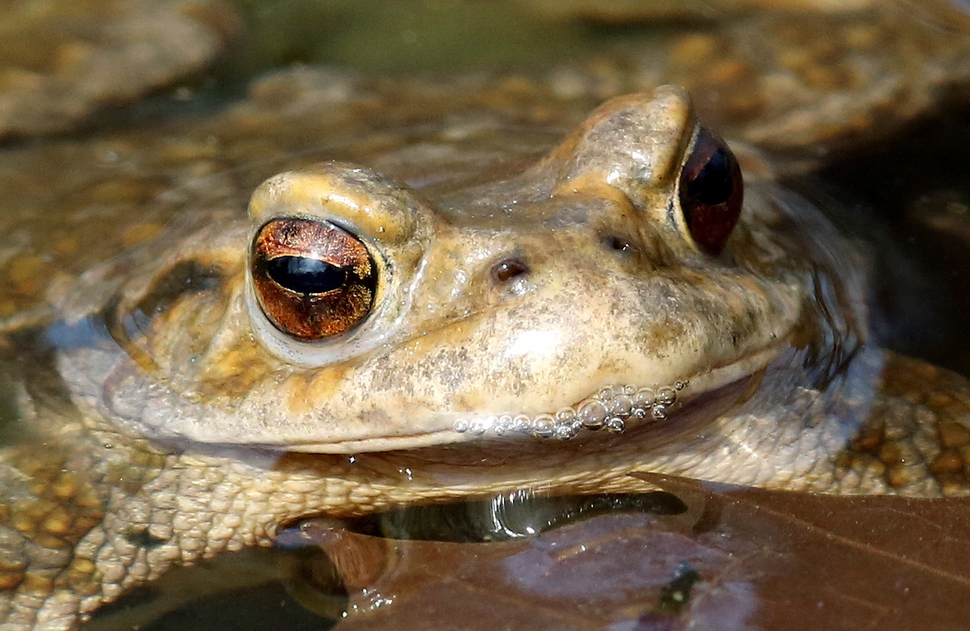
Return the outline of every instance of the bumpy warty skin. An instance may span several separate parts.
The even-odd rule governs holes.
[[[595,451],[560,446],[512,463],[507,458],[470,476],[465,466],[449,472],[448,458],[430,452],[418,460],[406,452],[349,457],[225,449],[177,453],[129,435],[95,419],[63,416],[42,407],[36,409],[58,433],[42,454],[6,448],[1,473],[8,498],[0,530],[3,591],[0,600],[3,629],[71,629],[82,615],[118,597],[127,587],[155,578],[174,564],[185,564],[245,546],[269,544],[281,523],[307,515],[353,516],[408,502],[475,497],[521,488],[548,489],[558,493],[637,492],[647,488],[632,472],[670,473],[735,484],[839,494],[902,494],[921,497],[968,494],[964,472],[970,445],[970,390],[962,377],[913,360],[882,353],[852,378],[864,397],[851,422],[844,403],[810,389],[769,396],[787,412],[775,416],[745,412],[724,415],[688,440],[641,451],[635,439],[622,439]]]
[[[559,494],[645,491],[640,473],[676,474],[714,482],[822,493],[937,497],[970,494],[970,385],[958,375],[866,345],[864,280],[845,244],[812,209],[794,202],[770,183],[752,188],[738,224],[721,254],[699,252],[679,217],[678,182],[697,133],[684,93],[668,88],[607,103],[541,162],[508,180],[449,192],[433,203],[367,168],[329,163],[268,181],[254,199],[255,229],[242,219],[206,228],[178,243],[90,271],[60,307],[60,320],[47,330],[15,333],[1,347],[14,358],[6,383],[24,439],[1,448],[0,461],[0,630],[74,628],[83,616],[170,567],[253,545],[268,545],[282,525],[305,516],[353,517],[405,504],[478,498],[518,489]],[[300,217],[342,222],[376,250],[390,278],[377,295],[393,297],[348,342],[304,348],[273,336],[248,298],[247,234],[295,205]],[[625,422],[615,432],[585,427],[568,436],[544,435],[546,417],[560,429],[585,408],[580,403],[603,406]],[[642,386],[668,391],[669,401],[652,403],[653,417],[617,411]],[[511,261],[528,271],[504,285],[495,265]],[[508,431],[500,425],[504,413],[522,415],[530,431]],[[525,345],[523,326],[566,345]],[[503,376],[495,358],[526,357]],[[485,389],[495,375],[507,381],[502,392]]]

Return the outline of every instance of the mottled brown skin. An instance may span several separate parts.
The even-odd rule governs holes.
[[[208,223],[217,209],[238,210],[259,183],[273,174],[321,160],[340,159],[367,165],[421,188],[462,181],[479,182],[522,169],[606,98],[672,82],[690,89],[702,120],[723,135],[770,151],[773,169],[799,172],[836,160],[939,110],[942,97],[963,94],[970,74],[970,39],[966,35],[967,16],[951,0],[927,0],[917,3],[891,0],[839,15],[773,12],[780,4],[728,18],[711,16],[709,3],[700,3],[706,21],[676,21],[638,41],[636,47],[619,55],[600,50],[553,66],[513,75],[502,73],[478,81],[466,76],[425,81],[412,77],[362,77],[344,68],[297,66],[254,79],[245,100],[204,114],[191,105],[192,114],[171,125],[150,115],[133,126],[113,124],[114,115],[83,123],[89,132],[11,146],[0,157],[0,187],[3,191],[0,231],[5,235],[0,263],[0,329],[16,328],[52,315],[46,298],[52,282],[69,285],[80,273],[137,244],[154,238],[197,211]],[[63,27],[76,40],[79,13],[97,6],[171,12],[187,4],[112,0],[66,1],[34,0],[14,3],[30,22],[48,35]],[[0,78],[3,95],[17,97],[22,86],[37,96],[38,107],[18,108],[18,112],[50,129],[52,103],[66,106],[76,115],[87,115],[76,105],[106,96],[105,83],[82,73],[81,90],[67,89],[55,99],[33,79],[15,71]],[[14,55],[39,55],[31,65],[61,58],[73,63],[77,49],[71,42],[62,47],[13,19],[2,23],[15,37],[0,37]],[[128,91],[169,64],[151,56],[128,60],[153,70],[133,81],[130,73],[96,55],[78,67]],[[141,21],[183,49],[188,37],[168,21],[146,16]],[[126,29],[123,24],[97,13],[84,38]],[[145,31],[135,30],[133,42],[145,47]],[[191,12],[209,26],[220,21]],[[53,30],[44,18],[55,18],[59,26]]]
[[[0,629],[68,629],[99,606],[171,567],[246,546],[268,544],[281,525],[307,515],[356,516],[397,505],[478,497],[523,488],[550,494],[641,491],[651,488],[637,473],[679,474],[709,481],[824,493],[933,497],[970,494],[970,388],[962,377],[868,345],[861,261],[815,210],[767,181],[749,185],[739,223],[717,256],[697,248],[680,213],[678,186],[698,131],[683,91],[664,87],[652,95],[634,95],[609,102],[536,165],[508,179],[424,195],[366,168],[330,163],[271,178],[252,196],[250,217],[202,228],[175,244],[153,244],[90,271],[60,303],[45,346],[28,330],[5,339],[5,354],[20,358],[9,381],[20,424],[32,434],[0,453]],[[275,332],[257,305],[250,270],[251,241],[267,220],[289,216],[339,223],[374,252],[379,275],[374,312],[348,335],[310,345]],[[665,391],[662,414],[640,418],[626,413],[623,433],[584,429],[567,441],[496,429],[503,413],[536,421],[593,400],[619,408],[625,385]]]

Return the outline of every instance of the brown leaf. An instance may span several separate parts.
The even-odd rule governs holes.
[[[759,490],[710,489],[691,481],[657,478],[658,482],[681,497],[691,509],[683,516],[617,514],[593,518],[527,539],[504,543],[464,543],[386,540],[388,564],[382,576],[367,588],[351,592],[352,612],[339,628],[454,629],[609,629],[638,631],[676,629],[960,629],[970,617],[970,500],[915,500],[891,497],[841,498]],[[697,583],[675,588],[686,568],[697,572]],[[354,534],[346,538],[360,538],[372,547],[374,538]],[[670,602],[687,597],[679,613]]]

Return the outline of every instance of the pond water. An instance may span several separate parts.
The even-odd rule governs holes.
[[[190,292],[206,297],[218,274],[173,266],[163,291],[132,274],[185,238],[184,253],[234,238],[211,230],[203,244],[190,236],[241,214],[253,188],[275,173],[325,160],[344,160],[377,168],[436,198],[518,172],[552,147],[604,98],[673,80],[691,87],[700,118],[730,139],[752,182],[777,178],[820,209],[863,256],[872,279],[870,347],[885,347],[970,376],[969,292],[970,173],[963,155],[970,132],[965,103],[970,42],[957,6],[941,1],[907,15],[908,5],[823,14],[801,6],[774,14],[747,2],[658,4],[644,16],[624,2],[331,2],[238,0],[218,15],[232,42],[218,62],[131,106],[101,108],[75,129],[44,136],[14,136],[0,147],[5,239],[0,242],[0,401],[1,479],[10,496],[0,510],[0,588],[91,590],[90,571],[66,552],[105,511],[109,525],[122,497],[137,495],[168,462],[191,463],[195,447],[164,439],[161,448],[130,448],[127,425],[113,444],[80,428],[78,409],[124,408],[126,377],[88,361],[58,358],[111,342],[179,387],[201,369],[153,365],[164,353],[173,364],[210,353],[209,341],[156,339],[153,318]],[[926,629],[961,629],[970,615],[970,499],[877,496],[847,497],[761,489],[637,472],[649,492],[562,498],[525,488],[474,501],[394,509],[336,521],[324,515],[288,525],[272,549],[245,549],[171,571],[102,608],[83,629],[486,629]],[[125,513],[133,523],[104,548],[139,549],[128,570],[136,574],[167,537],[141,511],[154,511],[151,499]],[[166,496],[159,504],[196,509],[229,466],[220,463],[182,484],[188,499]],[[304,468],[303,456],[289,456],[278,464],[246,463],[245,475],[266,470],[265,498],[294,492],[271,487],[278,473]],[[967,447],[951,436],[946,452],[923,469],[965,491],[968,466],[941,470],[942,457]],[[964,400],[940,385],[909,403],[938,411]],[[205,378],[237,394],[254,386],[240,370]],[[886,470],[912,462],[887,454],[881,434],[868,459]],[[193,523],[178,546],[204,548],[206,527]],[[497,470],[521,464],[500,450],[477,463]],[[199,512],[215,524],[241,505],[223,497],[219,508]],[[84,368],[118,381],[84,391]],[[927,373],[903,381],[957,383],[959,378]],[[194,325],[205,331],[211,303],[200,300]],[[97,472],[92,494],[107,493],[99,502],[85,495],[87,467]],[[383,473],[378,457],[360,453],[358,466]],[[117,299],[123,281],[144,292],[135,300]],[[386,476],[425,483],[404,466]],[[198,457],[224,458],[221,444]],[[970,427],[970,413],[954,418]]]

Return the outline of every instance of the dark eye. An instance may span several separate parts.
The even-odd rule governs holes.
[[[698,132],[694,145],[681,173],[679,191],[681,207],[687,227],[692,238],[702,250],[711,254],[720,253],[739,218],[743,201],[743,182],[738,162],[724,141],[701,126]]]
[[[291,218],[271,220],[258,231],[252,246],[252,279],[257,300],[264,314],[281,331],[301,340],[320,340],[346,332],[361,323],[372,310],[378,279],[378,270],[366,246],[355,236],[328,222]]]
[[[495,265],[491,271],[491,276],[494,284],[499,284],[507,282],[518,276],[529,273],[530,269],[526,263],[517,258],[510,258],[502,261]]]

